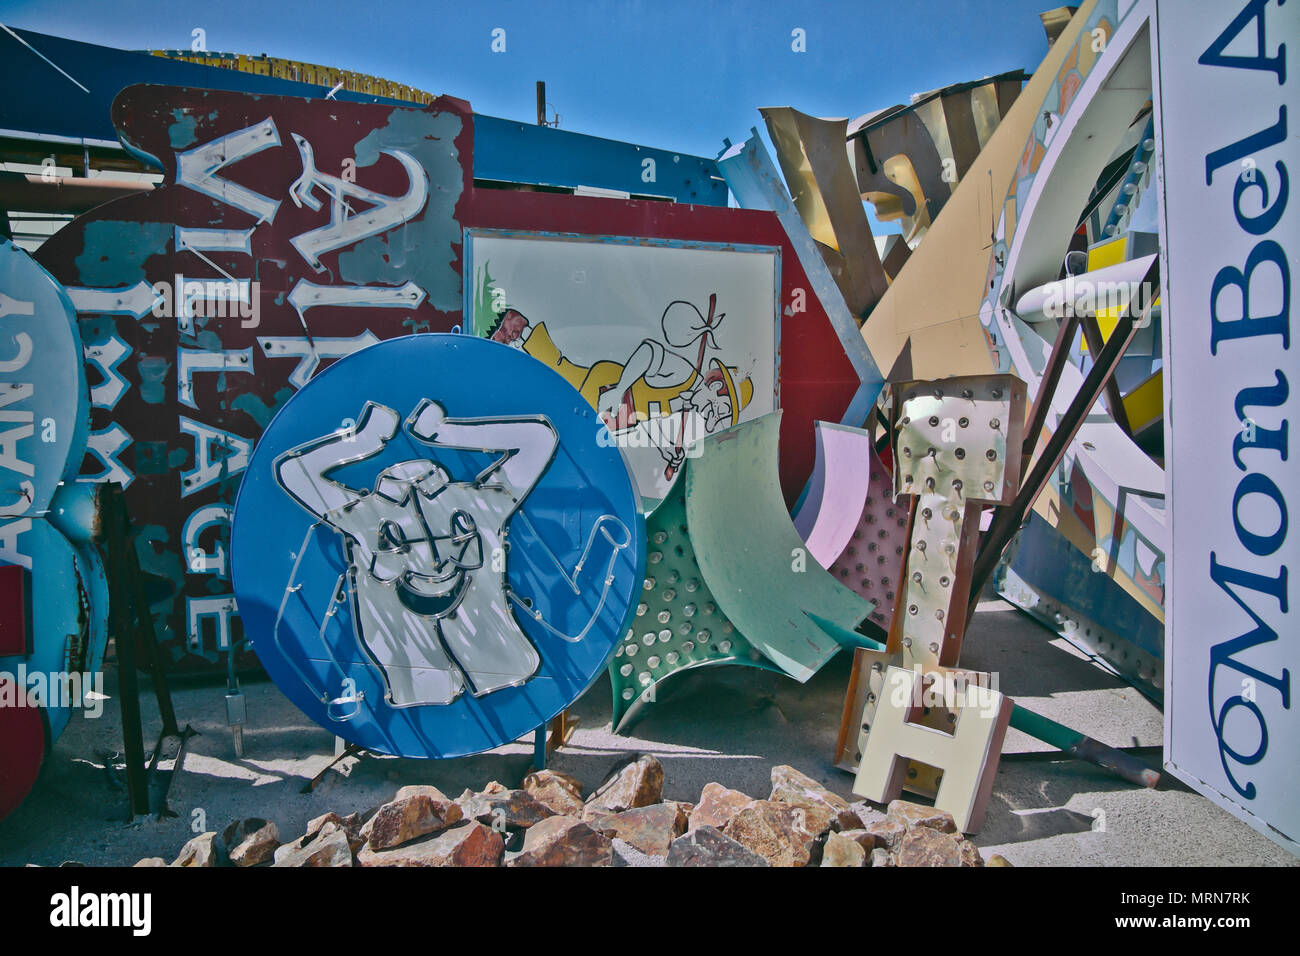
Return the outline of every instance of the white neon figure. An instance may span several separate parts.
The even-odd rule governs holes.
[[[314,152],[309,142],[298,134],[291,134],[300,152],[303,173],[289,188],[290,197],[297,206],[320,210],[323,202],[315,193],[318,188],[330,199],[330,222],[289,240],[310,266],[318,272],[325,270],[319,260],[321,255],[389,230],[413,218],[425,207],[428,191],[428,179],[422,165],[405,151],[385,149],[379,151],[399,160],[408,177],[409,185],[404,195],[396,196],[379,193],[320,171],[315,165]],[[369,205],[358,212],[348,203],[349,198]]]
[[[504,548],[508,522],[550,464],[559,439],[547,418],[448,420],[441,405],[425,399],[404,423],[410,436],[436,447],[501,452],[501,457],[472,481],[453,481],[442,467],[430,459],[411,459],[391,465],[377,476],[373,490],[353,489],[327,476],[335,468],[379,454],[396,434],[400,417],[389,407],[367,401],[355,429],[338,431],[287,451],[276,460],[275,473],[282,487],[303,507],[344,537],[358,637],[383,672],[392,706],[453,703],[467,688],[475,698],[528,681],[540,667],[540,656],[509,610],[505,569],[491,560],[496,548]]]

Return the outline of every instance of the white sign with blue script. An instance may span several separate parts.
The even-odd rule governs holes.
[[[1300,567],[1300,531],[1289,522],[1300,501],[1300,468],[1289,444],[1300,407],[1300,365],[1292,338],[1293,283],[1300,244],[1300,197],[1292,195],[1298,161],[1296,36],[1300,36],[1300,3],[1271,0],[1233,0],[1229,3],[1158,3],[1158,115],[1163,185],[1162,262],[1165,351],[1166,461],[1172,536],[1166,614],[1165,760],[1170,772],[1294,853],[1300,851],[1300,701],[1294,700],[1300,669],[1300,615],[1293,592]]]
[[[317,376],[282,408],[258,443],[236,503],[232,544],[234,586],[242,618],[259,658],[281,689],[318,723],[366,749],[412,757],[454,757],[499,747],[542,725],[574,701],[599,674],[627,626],[644,578],[644,522],[627,468],[618,450],[602,440],[597,414],[560,375],[505,345],[466,336],[426,334],[395,339],[362,349]]]

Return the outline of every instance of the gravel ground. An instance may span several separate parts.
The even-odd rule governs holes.
[[[224,683],[178,689],[173,693],[178,720],[195,728],[166,800],[174,815],[128,822],[124,780],[119,769],[121,731],[116,699],[108,701],[99,720],[76,717],[46,760],[31,797],[0,825],[0,865],[53,864],[73,860],[90,865],[129,865],[148,855],[172,860],[191,834],[254,815],[275,821],[284,841],[302,833],[308,820],[331,809],[344,814],[386,802],[405,783],[432,783],[453,797],[494,779],[515,786],[531,768],[531,739],[486,754],[440,762],[369,756],[345,759],[308,794],[302,787],[334,759],[334,738],[309,721],[268,682],[245,682],[248,715],[243,758],[237,758],[225,720]],[[694,801],[710,780],[758,797],[768,796],[770,767],[788,763],[850,799],[851,777],[830,764],[852,657],[844,652],[805,685],[754,668],[726,667],[683,673],[660,688],[657,702],[625,737],[611,734],[609,683],[603,676],[572,709],[580,722],[570,744],[552,755],[550,765],[579,777],[591,790],[628,751],[654,752],[666,768],[665,798]],[[984,829],[972,838],[987,856],[996,851],[1016,865],[1117,866],[1298,865],[1297,859],[1207,800],[1168,778],[1155,790],[1140,790],[1087,763],[1052,757],[1046,745],[1010,730]],[[963,666],[999,673],[1001,689],[1026,706],[1112,745],[1149,747],[1149,762],[1158,766],[1162,715],[1150,702],[1000,599],[980,604],[964,647]],[[147,747],[160,726],[147,680],[142,698]],[[106,693],[116,698],[115,674],[109,670]]]

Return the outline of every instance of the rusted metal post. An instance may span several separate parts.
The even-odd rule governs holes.
[[[1078,316],[1072,312],[1061,322],[1052,350],[1040,381],[1026,427],[1022,452],[1022,460],[1026,465],[1030,462],[1059,381],[1061,373],[1068,359],[1074,335],[1078,327]]]
[[[1132,432],[1123,402],[1123,396],[1117,380],[1112,375],[1107,378],[1105,385],[1105,399],[1107,408],[1111,416],[1127,435],[1131,436]],[[1091,355],[1099,357],[1104,345],[1104,341],[1095,316],[1087,313],[1080,320],[1085,341]]]
[[[136,653],[137,629],[133,624],[133,599],[128,563],[124,558],[129,548],[127,514],[119,486],[111,483],[105,490],[105,542],[107,554],[106,568],[110,583],[110,628],[115,640],[118,669],[121,723],[123,735],[129,809],[131,817],[147,814],[150,809],[140,709]]]

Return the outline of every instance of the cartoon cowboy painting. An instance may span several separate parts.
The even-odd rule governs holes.
[[[521,349],[559,372],[595,407],[613,435],[624,435],[647,428],[652,419],[670,427],[655,429],[655,440],[637,444],[655,444],[666,464],[667,477],[679,469],[692,440],[737,423],[753,395],[752,379],[725,363],[716,335],[725,314],[716,312],[716,294],[710,296],[707,317],[691,301],[673,300],[664,308],[660,323],[662,338],[643,338],[624,362],[602,360],[585,367],[570,360],[553,341],[543,321],[534,325],[516,308],[503,311],[489,333],[491,339]]]

